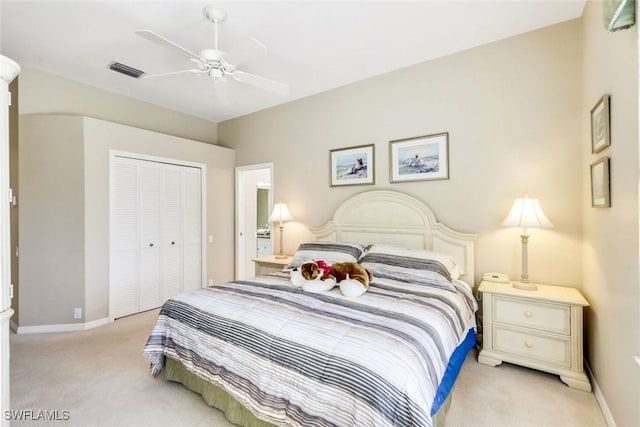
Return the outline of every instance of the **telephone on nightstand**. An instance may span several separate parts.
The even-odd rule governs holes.
[[[488,281],[502,283],[510,283],[510,279],[509,279],[508,275],[507,275],[503,273],[492,272],[488,272],[483,274],[482,279],[484,281]]]

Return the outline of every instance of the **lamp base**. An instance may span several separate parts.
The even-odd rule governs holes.
[[[288,256],[284,254],[278,254],[273,257],[276,259],[284,259],[288,258]]]
[[[516,282],[512,282],[512,287],[523,290],[533,291],[538,289],[536,288],[538,288],[536,284],[531,282],[527,282],[515,281]]]

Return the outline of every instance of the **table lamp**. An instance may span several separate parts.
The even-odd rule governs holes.
[[[521,237],[522,245],[522,267],[520,280],[512,283],[512,287],[525,290],[537,290],[537,285],[531,282],[528,277],[527,267],[528,235],[527,228],[551,228],[554,226],[545,215],[537,198],[531,198],[526,195],[522,198],[519,198],[515,200],[511,209],[506,218],[502,221],[501,225],[509,227],[522,227]]]
[[[284,203],[276,203],[270,216],[268,220],[270,223],[279,222],[279,236],[280,242],[279,253],[274,257],[278,259],[283,259],[288,257],[283,253],[283,232],[284,222],[290,221],[294,220],[286,204]]]

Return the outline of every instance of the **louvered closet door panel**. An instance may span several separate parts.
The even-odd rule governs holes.
[[[111,234],[110,279],[112,314],[115,318],[124,316],[138,312],[138,169],[137,162],[127,159],[117,158],[113,165],[111,187]]]
[[[184,238],[184,290],[202,288],[202,223],[201,184],[201,170],[197,168],[189,168],[185,167],[183,172],[184,216],[183,228]]]
[[[197,168],[118,156],[112,158],[111,173],[111,228],[110,255],[111,316],[115,318],[158,307],[167,299],[185,290],[200,288],[202,284],[202,237],[201,170]]]
[[[182,200],[182,167],[170,165],[165,165],[163,173],[162,216],[162,239],[163,243],[162,260],[162,277],[163,301],[181,292],[183,287],[183,273],[182,269],[183,263]]]
[[[139,241],[140,247],[140,274],[139,279],[140,311],[146,310],[160,306],[162,302],[160,260],[162,245],[160,233],[161,199],[161,179],[162,165],[158,163],[141,161],[139,169],[139,221],[140,237]]]

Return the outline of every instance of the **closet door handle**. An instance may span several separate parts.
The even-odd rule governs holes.
[[[152,243],[150,243],[149,246],[152,247],[155,245]]]
[[[171,245],[175,245],[175,242],[173,241],[172,240]]]

